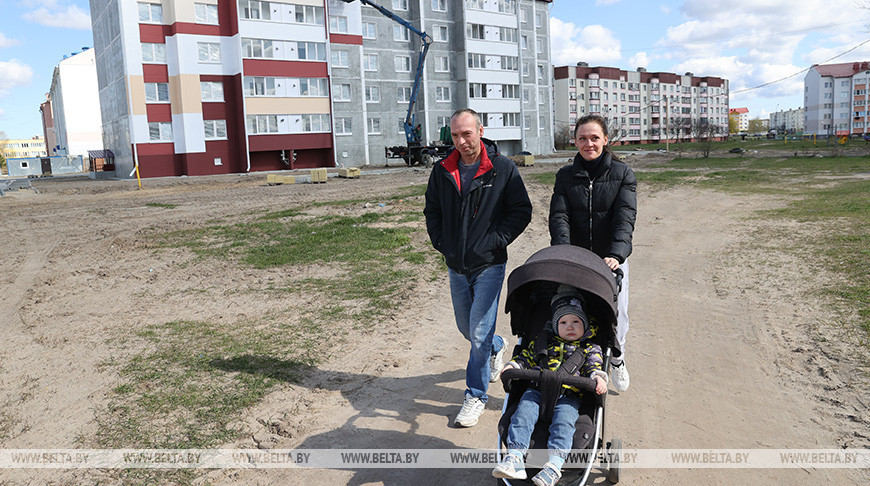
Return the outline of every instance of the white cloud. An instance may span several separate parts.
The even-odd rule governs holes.
[[[596,0],[595,6],[600,6],[604,5],[605,6],[612,5],[619,2],[621,0]]]
[[[592,64],[614,64],[621,59],[621,43],[610,30],[600,25],[591,25],[583,27],[578,27],[573,23],[565,22],[553,17],[550,21],[550,38],[552,53],[552,63],[557,66],[572,64],[582,61]]]
[[[629,67],[646,67],[650,64],[650,59],[649,55],[645,52],[639,52],[629,59]]]
[[[22,63],[15,59],[8,61],[0,61],[0,96],[8,95],[10,90],[17,87],[26,86],[30,84],[33,77],[33,70],[29,65]]]
[[[22,15],[25,20],[50,27],[57,27],[83,30],[87,30],[91,29],[91,21],[89,13],[83,10],[76,5],[61,5],[57,2],[53,0],[48,0],[37,2],[29,2],[32,6],[43,5]]]
[[[0,33],[0,48],[14,46],[20,44],[19,40],[7,38],[1,31]]]
[[[666,15],[670,15],[671,11],[672,11],[671,8],[666,5],[660,5],[660,8],[662,12]]]

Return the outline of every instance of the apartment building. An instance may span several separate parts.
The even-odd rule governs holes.
[[[739,107],[730,109],[729,116],[733,117],[736,121],[736,128],[738,133],[741,132],[746,133],[749,129],[749,119],[750,121],[749,109],[744,107]]]
[[[770,128],[778,133],[803,133],[804,129],[804,108],[795,108],[771,113],[769,118]]]
[[[869,132],[868,103],[867,89],[870,82],[870,61],[821,65],[813,65],[806,74],[804,81],[805,88],[804,115],[804,134],[826,135],[837,135],[864,134]]]
[[[100,105],[95,60],[95,50],[85,47],[79,52],[75,52],[65,56],[54,69],[50,89],[47,97],[50,101],[43,109],[51,109],[50,123],[47,114],[43,113],[44,126],[47,151],[50,156],[68,155],[77,156],[87,156],[88,150],[99,150],[103,147]]]
[[[575,66],[554,67],[555,118],[556,130],[570,130],[578,118],[590,113],[600,114],[609,120],[612,142],[616,144],[635,144],[656,143],[667,140],[692,140],[702,137],[725,138],[728,130],[728,80],[716,77],[698,77],[689,72],[684,75],[661,72],[648,72],[642,67],[633,72],[610,67],[589,67],[587,63],[580,62]]]
[[[46,157],[46,152],[45,141],[43,137],[35,136],[30,139],[14,139],[0,140],[0,152],[8,159],[17,158]]]
[[[409,106],[422,39],[411,30],[358,1],[326,0],[91,0],[105,149],[113,150],[118,176],[127,176],[137,163],[143,176],[194,175],[312,167],[353,166],[385,163],[385,147],[407,144],[402,124]],[[468,105],[484,114],[485,136],[497,140],[504,153],[549,152],[552,148],[549,34],[547,7],[553,0],[374,0],[432,38],[413,113],[426,143],[437,140],[452,111]]]

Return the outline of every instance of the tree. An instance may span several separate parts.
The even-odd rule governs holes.
[[[728,134],[737,134],[739,131],[739,122],[738,115],[730,114],[728,118]]]
[[[762,133],[767,132],[760,118],[755,118],[750,120],[749,119],[748,133]]]
[[[573,132],[570,124],[557,122],[557,126],[554,133],[554,143],[557,149],[563,150],[570,149],[573,142]]]
[[[0,131],[0,174],[7,173],[6,150],[6,145],[8,138],[4,131]]]
[[[711,152],[716,137],[720,136],[722,127],[712,123],[711,124],[707,118],[700,118],[692,120],[692,127],[693,137],[699,141],[699,149],[703,158],[708,158]]]

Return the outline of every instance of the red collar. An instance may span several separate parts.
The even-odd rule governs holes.
[[[456,149],[446,158],[442,162],[442,166],[453,176],[457,186],[461,193],[461,180],[458,168],[458,164],[460,163],[460,154],[458,149]],[[485,146],[481,141],[481,149],[480,164],[477,172],[474,177],[475,179],[493,168],[492,162],[490,160]]]

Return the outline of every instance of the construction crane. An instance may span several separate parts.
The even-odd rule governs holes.
[[[359,0],[363,5],[367,5],[377,10],[382,14],[408,29],[420,38],[421,44],[417,61],[416,72],[406,115],[404,121],[404,129],[407,145],[401,146],[385,147],[385,154],[386,158],[399,158],[404,159],[407,165],[411,166],[418,163],[426,166],[430,165],[432,158],[444,156],[452,147],[448,145],[436,145],[426,146],[422,145],[422,136],[416,129],[416,116],[414,110],[422,78],[425,61],[432,39],[428,34],[418,29],[412,24],[384,7],[369,0]],[[346,3],[351,3],[358,0],[341,0]]]

